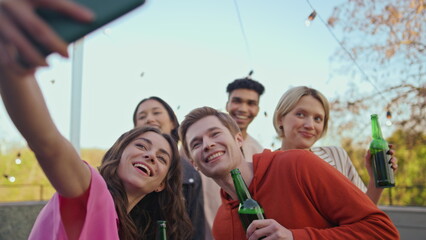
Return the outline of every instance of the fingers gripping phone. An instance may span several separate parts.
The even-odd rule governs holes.
[[[37,9],[37,12],[42,19],[47,22],[58,35],[66,42],[71,43],[81,38],[89,33],[114,20],[136,8],[144,4],[146,0],[75,0],[73,1],[87,7],[93,11],[95,15],[94,21],[87,23],[83,23],[49,9]],[[42,53],[46,56],[50,54],[51,52],[36,43],[41,53]]]

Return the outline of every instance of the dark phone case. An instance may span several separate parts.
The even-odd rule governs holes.
[[[89,33],[114,20],[136,8],[144,4],[146,0],[74,0],[75,2],[85,6],[92,10],[95,15],[94,21],[89,23],[82,23],[48,9],[38,9],[37,12],[54,30],[62,39],[69,43],[71,43],[81,38]],[[39,45],[39,50],[46,56],[51,53]]]

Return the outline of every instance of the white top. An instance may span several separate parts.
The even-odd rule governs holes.
[[[348,178],[352,182],[360,189],[365,193],[368,190],[360,177],[353,164],[347,153],[343,148],[335,146],[328,146],[326,147],[315,147],[311,148],[311,151],[322,159],[327,162]]]
[[[243,146],[242,146],[245,158],[247,162],[252,162],[252,158],[254,154],[262,152],[264,148],[262,147],[260,143],[248,134],[247,135],[247,136],[243,143]]]

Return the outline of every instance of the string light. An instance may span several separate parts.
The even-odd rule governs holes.
[[[17,179],[13,176],[7,174],[3,174],[3,177],[7,179],[9,182],[14,183],[16,180]],[[21,158],[21,154],[19,151],[16,156],[15,163],[15,164],[20,165],[22,162]]]
[[[386,119],[387,117],[386,124],[387,126],[391,126],[392,124],[392,120],[391,122],[392,115],[390,111],[388,110],[386,114]]]
[[[12,183],[16,181],[14,180],[16,180],[14,176],[10,176],[6,174],[4,174],[2,175]]]
[[[252,60],[251,51],[247,36],[245,31],[243,21],[240,12],[239,7],[237,1],[238,0],[234,0],[234,2],[236,13],[239,23],[241,34],[242,34],[246,49],[246,50],[250,64],[251,66],[253,62]]]
[[[253,70],[249,70],[251,71],[249,72],[247,77],[245,78],[249,79],[252,79],[252,75],[254,71]]]
[[[10,176],[8,180],[12,183],[16,181],[14,180],[16,180],[14,176]]]
[[[20,159],[21,155],[20,152],[18,152],[17,157],[15,160],[15,164],[20,165],[22,162],[21,157]]]
[[[315,18],[317,14],[315,10],[308,16],[308,17],[305,22],[305,24],[308,28],[309,27],[311,23]]]
[[[379,88],[372,82],[370,78],[367,74],[361,67],[358,63],[355,58],[350,51],[348,51],[341,41],[336,36],[331,28],[331,24],[327,24],[322,17],[318,14],[319,19],[324,25],[327,29],[331,35],[339,45],[344,52],[346,52],[349,57],[354,64],[354,65],[360,72],[364,77],[364,79],[368,82],[377,90],[377,94],[378,94],[384,99],[388,101],[387,97],[384,96]],[[310,0],[306,0],[306,1],[313,11],[309,16],[305,23],[309,21],[309,25],[310,23],[317,15],[315,9],[311,3]],[[391,114],[389,110],[387,113],[387,119],[386,123],[388,126],[392,125],[391,118]]]

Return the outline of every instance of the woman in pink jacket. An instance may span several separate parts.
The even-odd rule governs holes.
[[[5,106],[14,124],[28,143],[47,177],[57,192],[40,213],[28,239],[153,239],[155,232],[155,220],[167,220],[168,228],[168,238],[173,239],[188,239],[191,231],[190,222],[186,213],[182,195],[181,168],[176,143],[169,135],[163,134],[158,130],[150,127],[133,129],[121,136],[104,157],[98,171],[84,162],[69,141],[57,129],[49,113],[41,91],[35,78],[36,67],[46,65],[46,60],[34,47],[28,39],[28,35],[50,50],[67,56],[66,44],[55,35],[49,28],[33,11],[37,7],[51,8],[83,21],[90,21],[93,17],[90,12],[70,1],[64,0],[0,0],[0,92]],[[134,208],[141,199],[148,199],[147,204],[138,209]]]

